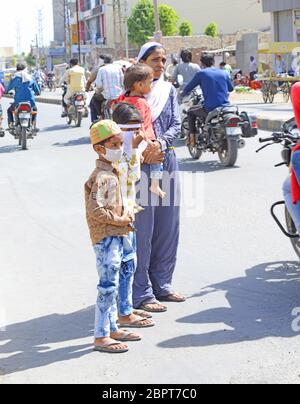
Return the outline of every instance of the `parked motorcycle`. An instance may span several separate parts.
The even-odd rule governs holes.
[[[77,127],[81,127],[82,119],[88,117],[88,109],[86,104],[85,95],[83,92],[78,92],[72,97],[71,101],[71,105],[68,106],[67,117],[67,121],[68,125],[71,125],[73,120],[76,126]]]
[[[283,148],[281,152],[282,162],[274,166],[277,167],[285,165],[289,167],[291,162],[292,152],[293,149],[300,140],[300,135],[294,118],[285,123],[283,127],[283,131],[280,133],[273,133],[271,137],[262,139],[258,139],[260,143],[268,143],[256,151],[257,153],[266,148],[275,144],[280,144]],[[286,206],[285,201],[280,201],[273,204],[271,208],[271,214],[274,220],[284,235],[289,238],[292,244],[294,250],[300,259],[300,236],[297,230],[293,220]],[[284,206],[285,223],[285,227],[281,222],[275,213],[276,208],[280,206]]]
[[[22,148],[22,150],[27,150],[27,143],[28,139],[33,139],[37,134],[37,132],[33,118],[37,113],[37,112],[33,110],[30,103],[26,102],[21,102],[15,109],[13,113],[14,118],[13,127],[9,128],[9,133],[13,136],[19,141],[19,144]]]
[[[218,153],[219,158],[222,164],[226,167],[231,167],[235,165],[238,157],[238,150],[245,147],[245,142],[244,138],[250,138],[256,136],[258,132],[256,116],[245,112],[239,113],[238,106],[228,105],[229,106],[220,107],[209,113],[206,119],[197,118],[196,123],[196,146],[189,145],[188,147],[191,157],[196,160],[200,159],[204,152]],[[201,100],[200,95],[194,93],[190,102],[197,106]],[[186,135],[190,133],[187,120],[185,120],[183,130]]]

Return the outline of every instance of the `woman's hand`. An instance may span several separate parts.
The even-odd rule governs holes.
[[[143,154],[145,164],[159,164],[163,162],[164,160],[165,154],[162,150],[160,142],[156,141],[150,143],[147,148]]]

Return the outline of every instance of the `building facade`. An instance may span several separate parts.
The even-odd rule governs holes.
[[[65,33],[64,12],[64,0],[52,0],[53,12],[53,19],[54,37],[54,41],[58,43],[59,44],[63,44],[65,40]]]
[[[80,39],[82,44],[89,45],[106,45],[106,20],[105,15],[107,6],[105,0],[79,0],[80,11],[79,15],[80,23]]]
[[[300,0],[262,0],[263,6],[263,12],[271,14],[271,23],[273,40],[276,42],[300,42]]]

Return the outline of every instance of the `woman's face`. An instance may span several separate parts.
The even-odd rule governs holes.
[[[161,77],[165,70],[165,66],[167,61],[166,54],[164,49],[157,49],[153,51],[153,53],[142,63],[145,63],[153,69],[154,73],[154,79],[158,79]]]

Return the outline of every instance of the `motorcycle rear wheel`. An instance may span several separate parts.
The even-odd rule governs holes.
[[[82,112],[78,112],[77,116],[75,120],[76,127],[81,127],[82,120],[83,118],[83,114]]]
[[[238,156],[238,146],[237,141],[229,138],[228,137],[224,143],[224,147],[223,150],[218,152],[219,158],[221,163],[226,167],[233,167],[235,164],[237,160]]]
[[[27,131],[25,127],[22,127],[21,135],[20,139],[22,150],[27,150]]]
[[[295,234],[296,235],[298,233],[292,218],[291,217],[287,208],[285,208],[285,216],[287,228],[289,233],[291,234]],[[300,237],[297,238],[292,238],[290,239],[294,250],[300,260]]]

